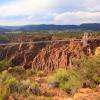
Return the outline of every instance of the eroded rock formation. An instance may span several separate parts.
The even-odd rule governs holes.
[[[21,66],[26,69],[28,68],[32,68],[34,70],[40,70],[51,71],[55,69],[65,67],[63,68],[67,68],[71,67],[69,66],[71,61],[70,59],[74,57],[78,57],[80,58],[83,54],[88,55],[88,56],[93,54],[93,50],[100,45],[100,39],[96,39],[92,40],[88,40],[88,45],[86,46],[85,47],[81,41],[69,41],[61,42],[47,43],[31,44],[33,43],[27,44],[22,44],[13,46],[9,46],[3,47],[5,49],[0,50],[0,60],[6,59],[10,62],[15,66]]]

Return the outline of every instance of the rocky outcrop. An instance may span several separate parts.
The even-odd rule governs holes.
[[[87,88],[82,88],[84,89],[81,89],[74,95],[73,100],[99,100],[100,98],[100,91],[95,91],[91,89]]]
[[[7,46],[3,48],[5,49],[0,50],[0,60],[7,59],[15,66],[21,66],[26,69],[32,67],[33,70],[39,70],[50,71],[54,70],[58,68],[70,68],[71,66],[71,60],[73,57],[77,57],[80,58],[83,54],[88,55],[88,56],[93,54],[93,50],[98,46],[100,45],[100,39],[96,39],[98,40],[89,40],[87,46],[84,46],[83,44],[80,40],[76,41],[67,41],[59,42],[47,43],[31,44],[33,43],[27,44],[23,44],[12,46]]]
[[[81,56],[81,53],[79,55],[79,52],[83,52],[82,51],[82,47],[81,43],[77,43],[79,42],[72,44],[71,42],[70,44],[66,42],[59,43],[59,42],[57,43],[49,44],[39,52],[37,56],[35,56],[34,60],[33,58],[32,66],[33,70],[41,70],[50,71],[60,68],[65,67],[63,68],[68,68],[69,64],[70,57],[79,56]]]
[[[79,89],[77,93],[75,93],[73,97],[69,98],[64,99],[66,100],[99,100],[100,98],[100,89],[99,92],[96,88],[95,90],[88,88],[82,88],[80,89]]]
[[[96,56],[100,56],[100,46],[96,48],[95,54]]]

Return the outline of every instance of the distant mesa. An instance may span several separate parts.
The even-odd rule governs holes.
[[[49,25],[45,24],[35,25],[30,25],[16,26],[0,26],[0,32],[12,32],[17,31],[21,32],[19,31],[24,32],[39,31],[55,30],[60,30],[75,31],[100,31],[100,23],[85,23],[87,24],[75,25],[61,25],[47,24]]]

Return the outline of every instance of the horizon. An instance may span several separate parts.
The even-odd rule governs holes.
[[[3,26],[14,26],[31,25],[38,25],[42,24],[51,25],[49,24],[58,25],[79,25],[83,23],[100,23],[100,1],[98,0],[83,0],[85,1],[79,0],[60,0],[25,0],[1,0],[0,3],[0,25]]]
[[[53,25],[57,26],[55,25],[67,26],[68,25],[68,26],[72,25],[79,26],[85,24],[85,25],[88,24],[100,24],[100,23],[83,23],[79,24],[28,24],[18,25],[0,25],[0,27],[17,27],[26,26],[30,26],[34,25],[32,26],[38,25],[36,26],[43,25]]]

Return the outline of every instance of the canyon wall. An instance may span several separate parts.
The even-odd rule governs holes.
[[[5,59],[9,61],[12,65],[16,66],[20,66],[26,69],[28,68],[32,68],[33,70],[34,71],[39,70],[43,70],[47,72],[49,71],[49,72],[54,70],[58,68],[66,68],[66,69],[71,67],[71,60],[73,57],[77,57],[80,58],[83,54],[89,56],[89,55],[93,55],[94,51],[94,49],[100,45],[100,39],[91,39],[87,41],[88,43],[88,45],[83,45],[83,44],[80,40],[76,40],[60,42],[47,43],[31,44],[33,43],[27,44],[23,44],[21,43],[20,45],[6,46],[4,48],[4,45],[0,51],[0,60],[4,60]]]

